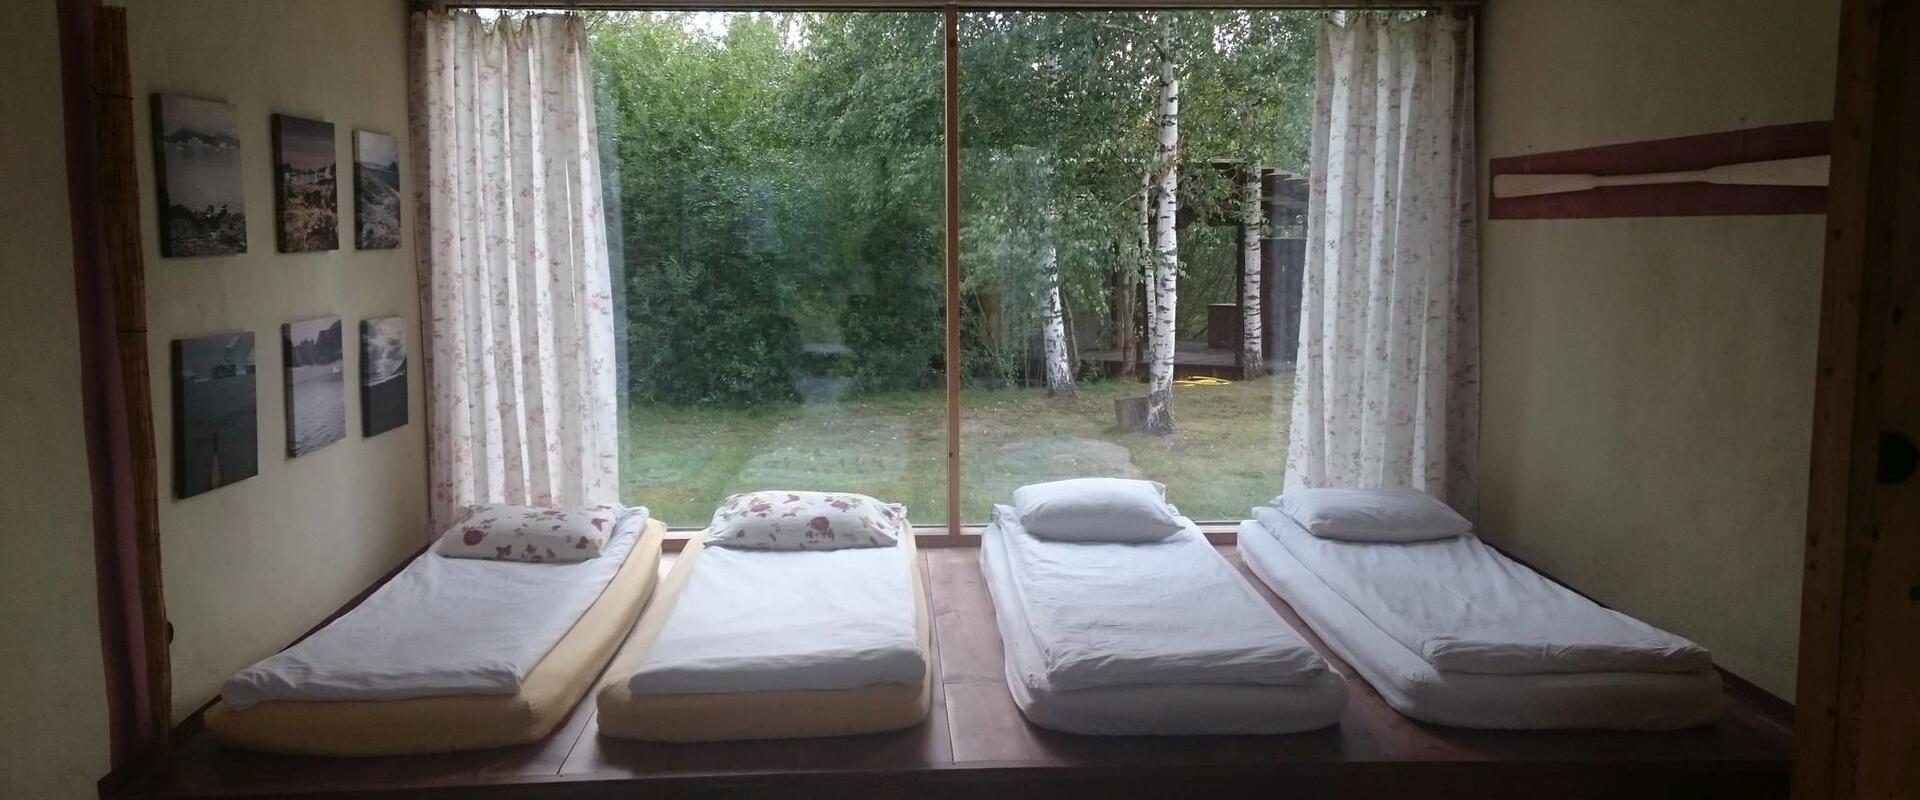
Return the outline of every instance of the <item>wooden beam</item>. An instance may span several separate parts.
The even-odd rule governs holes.
[[[1794,793],[1798,798],[1911,797],[1920,791],[1920,692],[1913,677],[1920,661],[1920,538],[1920,478],[1876,482],[1877,445],[1883,431],[1920,434],[1920,327],[1907,317],[1920,309],[1920,244],[1910,222],[1920,210],[1920,4],[1912,0],[1843,0],[1841,13],[1832,168],[1815,392],[1793,769]]]

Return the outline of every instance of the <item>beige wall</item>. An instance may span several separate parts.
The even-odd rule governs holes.
[[[1483,237],[1482,529],[1486,538],[1609,604],[1695,639],[1712,649],[1721,664],[1789,700],[1793,693],[1823,218],[1805,215],[1486,222]],[[1481,154],[1494,157],[1830,118],[1838,4],[1821,0],[1490,0],[1483,19],[1479,100]]]
[[[108,745],[92,550],[91,498],[80,403],[78,334],[67,199],[57,27],[53,0],[19,0],[0,5],[0,115],[6,138],[0,148],[0,335],[0,520],[0,672],[0,796],[7,798],[80,798],[94,796],[93,784],[107,769]]]
[[[160,423],[159,451],[166,597],[176,636],[172,650],[176,716],[185,716],[213,697],[231,673],[281,648],[425,543],[425,468],[410,201],[406,207],[402,249],[356,251],[351,240],[351,131],[359,127],[401,137],[403,182],[407,181],[406,6],[396,0],[140,0],[128,3],[137,131],[149,143],[149,93],[179,93],[221,100],[237,106],[250,246],[243,256],[160,258],[156,213],[144,214],[156,420]],[[260,471],[256,477],[184,500],[173,499],[169,342],[179,337],[236,330],[253,331],[256,341]],[[341,174],[341,249],[323,253],[280,254],[276,251],[269,118],[276,112],[333,122]],[[280,325],[325,314],[340,316],[347,345],[347,433],[344,439],[296,459],[286,457]],[[411,320],[410,425],[370,439],[360,436],[358,322],[393,313]],[[143,203],[155,202],[150,146],[139,149]]]

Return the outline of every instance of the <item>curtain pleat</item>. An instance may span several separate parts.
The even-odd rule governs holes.
[[[572,15],[540,15],[488,24],[472,13],[419,13],[413,16],[415,68],[413,139],[422,175],[417,183],[427,386],[432,514],[436,529],[451,523],[464,505],[487,502],[569,505],[617,501],[617,418],[611,285],[602,204],[591,69],[582,22]]]
[[[1329,20],[1319,29],[1306,258],[1287,471],[1288,487],[1409,487],[1422,489],[1471,514],[1475,504],[1474,470],[1478,421],[1478,333],[1472,27],[1469,21],[1439,14],[1401,20],[1386,15],[1356,14],[1344,23]]]

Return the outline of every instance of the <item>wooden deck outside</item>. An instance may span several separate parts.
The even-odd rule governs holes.
[[[1178,341],[1176,345],[1174,364],[1176,378],[1203,377],[1239,378],[1241,374],[1238,349],[1207,346],[1206,342],[1192,341]],[[1109,374],[1118,374],[1122,364],[1121,351],[1109,349],[1083,352],[1080,360],[1102,365]],[[1142,375],[1146,371],[1143,363],[1137,365]],[[1274,368],[1270,362],[1269,372]]]
[[[1340,726],[1306,734],[1260,737],[1086,737],[1049,732],[1029,725],[1014,707],[1005,685],[1001,646],[973,547],[921,550],[933,616],[936,692],[929,720],[914,729],[888,734],[827,739],[684,745],[645,744],[599,737],[590,695],[548,739],[530,745],[464,754],[358,759],[274,756],[218,749],[204,734],[188,738],[167,772],[135,784],[132,796],[157,798],[270,796],[485,797],[569,797],[957,798],[1234,796],[1308,798],[1444,798],[1785,797],[1788,772],[1788,724],[1751,699],[1734,695],[1726,715],[1712,727],[1657,733],[1467,731],[1426,725],[1398,715],[1365,682],[1349,677],[1350,703]],[[1287,606],[1262,588],[1262,593],[1299,631],[1307,630]],[[1231,545],[1221,549],[1238,565]],[[1344,675],[1352,671],[1329,655]],[[1324,643],[1306,634],[1325,655]]]

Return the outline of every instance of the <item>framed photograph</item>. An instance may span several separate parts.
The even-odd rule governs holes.
[[[287,451],[290,458],[304,455],[343,438],[345,426],[342,323],[339,317],[326,317],[283,324],[283,349],[285,369]]]
[[[273,139],[278,243],[280,252],[302,252],[334,250],[338,248],[338,204],[334,128],[331,123],[278,114],[273,116]]]
[[[255,475],[258,467],[254,335],[248,331],[173,340],[172,345],[174,403],[176,496],[185,499]]]
[[[247,234],[241,172],[240,144],[234,107],[223,103],[175,95],[156,94],[151,97],[156,150],[155,164],[162,256],[183,257],[237,254],[247,252]]]
[[[406,424],[408,415],[406,329],[403,317],[369,318],[361,322],[362,345],[361,380],[363,436],[371,437]]]
[[[396,249],[400,242],[400,193],[397,139],[393,136],[357,129],[354,133],[355,240],[356,249]]]

